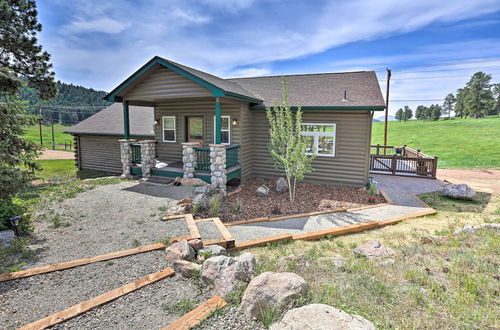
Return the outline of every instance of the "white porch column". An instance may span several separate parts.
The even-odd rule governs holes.
[[[155,140],[140,140],[141,150],[141,159],[142,177],[148,179],[151,175],[151,168],[155,167],[156,163]]]
[[[197,160],[196,158],[196,154],[194,149],[198,144],[199,143],[191,142],[184,142],[186,143],[182,143],[183,149],[183,169],[184,173],[183,177],[186,178],[194,178],[194,176],[196,165]]]
[[[121,177],[124,178],[130,178],[132,177],[131,173],[132,159],[132,148],[131,144],[137,141],[133,139],[122,139],[118,141],[120,142],[121,155],[122,169],[122,173]]]
[[[220,191],[226,191],[227,176],[226,175],[226,146],[221,144],[210,144],[210,158],[211,180],[211,184],[216,186]]]

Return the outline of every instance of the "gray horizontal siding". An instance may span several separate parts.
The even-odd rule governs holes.
[[[311,182],[360,186],[366,184],[368,173],[368,148],[370,141],[370,130],[371,124],[369,112],[304,112],[303,117],[303,122],[318,123],[335,123],[337,131],[336,136],[336,157],[316,157],[312,165],[314,171],[306,176],[305,180]],[[251,112],[251,137],[252,145],[251,158],[252,162],[251,175],[261,177],[276,177],[283,174],[274,168],[272,158],[268,151],[269,137],[267,119],[264,112]]]
[[[168,102],[158,103],[155,109],[155,118],[159,123],[155,128],[155,138],[157,142],[157,158],[164,161],[180,161],[182,158],[182,147],[181,143],[185,141],[185,121],[187,116],[204,116],[204,146],[214,143],[214,133],[215,99],[201,99],[199,100],[193,100],[178,102]],[[163,142],[161,116],[176,116],[176,142]],[[227,100],[221,100],[221,108],[223,116],[230,116],[231,121],[234,119],[240,120],[240,102],[234,102]],[[240,144],[240,129],[241,125],[233,126],[230,122],[231,128],[231,144]]]

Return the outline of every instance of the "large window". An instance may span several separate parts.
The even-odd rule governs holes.
[[[335,156],[335,146],[336,128],[336,124],[327,124],[319,123],[321,124],[311,123],[302,123],[301,135],[305,136],[307,143],[306,153],[310,155],[325,156]]]
[[[230,116],[221,116],[221,122],[222,120],[221,129],[221,144],[230,144],[230,126],[231,122],[230,121]],[[216,133],[215,124],[216,118],[214,115],[214,142],[215,144],[215,139]]]
[[[176,117],[174,116],[163,116],[162,119],[162,123],[163,141],[166,142],[176,142]]]

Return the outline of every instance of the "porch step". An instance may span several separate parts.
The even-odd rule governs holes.
[[[146,182],[150,183],[154,183],[168,185],[172,185],[174,181],[174,179],[166,177],[154,176],[150,176]]]

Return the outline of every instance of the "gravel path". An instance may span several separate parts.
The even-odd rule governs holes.
[[[161,221],[164,210],[181,199],[192,195],[192,189],[185,187],[161,186],[129,181],[125,181],[120,183],[101,186],[79,194],[75,197],[51,204],[42,212],[45,219],[37,223],[33,243],[30,248],[35,250],[36,259],[31,260],[24,268],[30,268],[88,257],[132,248],[141,245],[150,244],[168,238],[185,235],[189,232],[184,220]],[[62,225],[57,228],[53,228],[54,219],[58,220]]]
[[[222,310],[222,315],[214,315],[198,325],[192,329],[199,330],[236,330],[234,329],[243,330],[256,330],[265,329],[262,324],[252,321],[247,317],[240,312],[239,311],[238,307],[227,307]]]
[[[73,151],[67,151],[51,150],[47,149],[42,151],[42,154],[36,159],[43,160],[64,159],[73,159],[75,158],[74,153]]]

